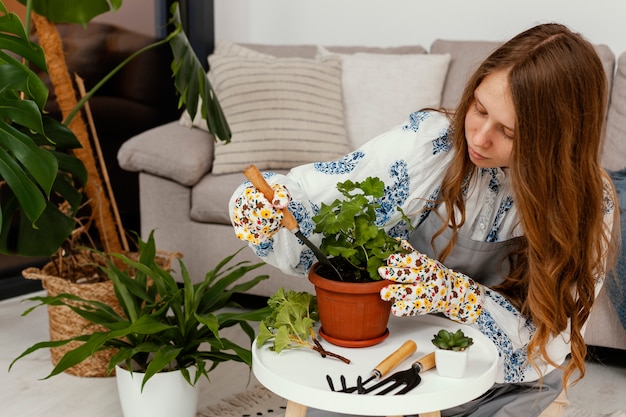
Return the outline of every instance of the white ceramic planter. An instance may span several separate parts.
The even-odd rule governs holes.
[[[180,371],[162,372],[151,377],[141,392],[141,386],[144,374],[137,372],[132,373],[116,365],[116,376],[118,392],[124,417],[195,417],[197,413],[199,394],[199,385],[192,386],[185,380]]]
[[[465,370],[467,366],[468,350],[460,351],[445,350],[441,349],[435,349],[435,357],[436,369],[439,376],[446,377],[460,378],[463,377]]]

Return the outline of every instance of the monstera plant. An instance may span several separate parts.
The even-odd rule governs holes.
[[[97,15],[122,7],[122,0],[20,0],[26,7],[26,19],[24,23],[0,1],[0,116],[0,253],[30,256],[47,256],[55,252],[75,228],[74,217],[85,196],[94,212],[93,218],[102,243],[107,242],[106,252],[117,252],[121,250],[120,231],[111,214],[109,199],[104,194],[99,173],[89,140],[88,130],[81,113],[84,102],[128,61],[146,50],[169,42],[174,58],[171,66],[176,87],[180,95],[179,106],[185,105],[192,118],[198,110],[199,98],[203,98],[200,113],[207,121],[208,127],[217,139],[228,142],[230,138],[230,130],[202,66],[194,53],[183,31],[177,2],[171,8],[170,31],[167,37],[139,51],[115,69],[81,99],[75,91],[64,60],[62,47],[55,23],[77,23],[85,25]],[[43,110],[48,98],[48,89],[28,65],[35,65],[49,73],[64,120],[60,122],[45,115]],[[41,45],[36,45],[29,40],[31,17]]]

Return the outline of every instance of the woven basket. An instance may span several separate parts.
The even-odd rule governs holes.
[[[28,279],[41,280],[44,288],[50,297],[65,293],[75,295],[87,300],[93,300],[105,303],[112,307],[119,314],[123,314],[110,280],[92,283],[75,283],[55,275],[58,269],[53,262],[49,262],[42,269],[31,267],[22,271],[22,275]],[[48,306],[50,341],[63,340],[84,334],[90,334],[97,331],[107,331],[103,327],[92,323],[79,315],[66,306]],[[114,371],[107,375],[107,370],[111,357],[117,352],[113,348],[96,352],[80,363],[66,370],[70,374],[85,377],[97,377],[114,376]],[[66,353],[84,342],[74,341],[67,344],[50,349],[52,362],[55,366]],[[174,253],[158,254],[157,262],[163,269],[169,269],[172,260],[182,255]],[[93,254],[85,252],[83,256],[93,262]],[[131,258],[136,258],[137,254],[133,253],[128,255]]]

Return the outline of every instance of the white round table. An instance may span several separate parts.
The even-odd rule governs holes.
[[[368,348],[342,348],[321,340],[325,349],[351,359],[350,365],[329,357],[322,358],[320,354],[310,349],[290,349],[277,354],[269,349],[269,344],[258,347],[255,342],[252,349],[253,361],[252,369],[256,377],[267,389],[288,400],[286,417],[302,417],[306,415],[306,406],[334,412],[361,415],[400,416],[414,413],[422,416],[440,416],[439,410],[450,408],[477,398],[489,389],[495,381],[498,358],[498,353],[494,344],[480,332],[468,326],[456,323],[441,317],[427,316],[398,318],[392,315],[388,327],[391,335],[379,344]],[[349,394],[330,391],[325,375],[331,375],[337,390],[341,374],[345,376],[348,386],[355,386],[358,375],[366,379],[377,364],[407,340],[414,340],[417,345],[417,351],[388,374],[409,368],[414,361],[435,349],[430,339],[442,328],[455,331],[460,328],[474,340],[474,345],[470,348],[468,366],[463,378],[451,378],[439,377],[435,369],[421,373],[421,383],[409,393],[402,395]]]

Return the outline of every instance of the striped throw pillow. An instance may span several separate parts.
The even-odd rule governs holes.
[[[216,142],[212,174],[222,174],[240,172],[252,162],[260,169],[288,169],[308,162],[333,160],[350,151],[345,127],[342,97],[341,60],[336,57],[313,60],[297,58],[253,57],[212,55],[209,59],[211,81],[231,129],[233,138],[229,144]]]

